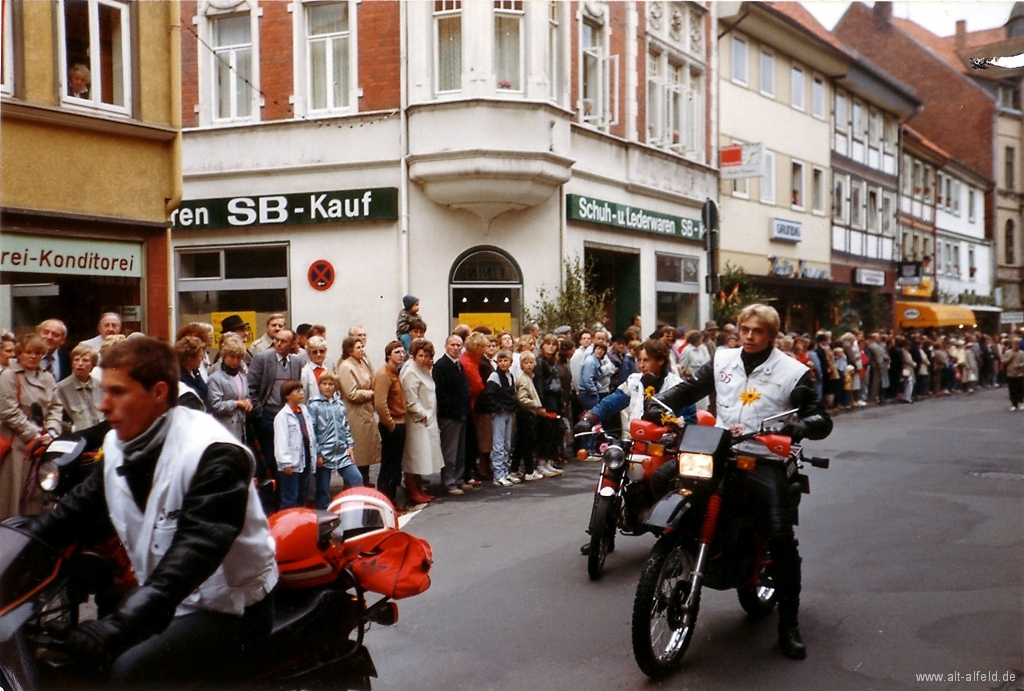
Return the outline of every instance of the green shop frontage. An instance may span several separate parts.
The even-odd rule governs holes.
[[[610,298],[605,305],[608,328],[617,335],[629,327],[636,315],[643,315],[642,333],[645,337],[657,326],[667,325],[698,329],[708,317],[708,302],[704,287],[704,277],[707,273],[703,243],[705,233],[698,206],[684,208],[693,216],[678,215],[580,194],[566,194],[566,224],[571,233],[582,235],[583,258],[590,270],[591,288],[598,292],[608,290]]]

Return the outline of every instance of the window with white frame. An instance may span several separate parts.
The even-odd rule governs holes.
[[[959,278],[961,276],[960,261],[960,247],[958,242],[953,248],[953,275]]]
[[[882,131],[880,114],[876,111],[872,109],[869,111],[868,122],[868,135],[870,146],[877,146],[880,144]]]
[[[131,35],[128,3],[109,0],[62,0],[60,13],[61,47],[64,69],[61,76],[62,103],[91,106],[106,110],[129,114],[131,106]]]
[[[846,132],[848,129],[848,118],[847,99],[845,94],[837,92],[835,99],[835,126],[838,131]]]
[[[940,171],[937,176],[937,206],[941,208],[948,206],[947,197],[951,183],[951,180],[942,173]]]
[[[825,110],[826,90],[823,80],[818,77],[814,77],[812,84],[812,114],[816,117],[824,119],[825,115]]]
[[[815,167],[812,170],[811,192],[812,194],[812,211],[816,213],[824,213],[825,207],[825,173],[823,169]]]
[[[855,139],[863,139],[864,137],[865,124],[863,114],[863,107],[860,102],[854,101],[852,111],[852,134]]]
[[[882,202],[881,223],[882,235],[891,237],[893,234],[893,216],[894,202],[893,195],[887,192],[883,192]]]
[[[764,173],[760,179],[760,201],[769,204],[775,204],[776,200],[776,162],[775,153],[765,149],[764,156]]]
[[[309,111],[314,113],[321,112],[343,111],[349,108],[351,99],[351,42],[349,1],[308,5],[305,9],[306,18],[306,53],[308,82],[307,87]]]
[[[775,84],[775,62],[774,55],[766,51],[762,50],[760,54],[760,91],[763,95],[774,98],[776,93]]]
[[[805,74],[801,68],[794,66],[791,73],[791,103],[792,107],[801,110],[805,110]]]
[[[2,32],[0,32],[2,43],[0,47],[0,85],[0,93],[7,95],[13,94],[13,41],[12,18],[12,0],[1,0],[2,4],[0,11],[0,21],[2,21]]]
[[[647,96],[648,140],[649,144],[699,158],[703,140],[702,93],[703,73],[698,65],[692,65],[684,58],[674,52],[670,55],[668,49],[659,51],[652,47],[647,62],[648,75]]]
[[[903,195],[910,198],[913,194],[913,167],[911,159],[908,155],[903,155],[903,166],[901,170],[902,189]]]
[[[914,198],[921,199],[924,195],[924,167],[920,161],[914,160],[912,169],[913,191]]]
[[[968,219],[970,223],[974,223],[976,219],[975,212],[975,206],[976,202],[974,189],[968,189]]]
[[[523,21],[524,13],[522,0],[494,0],[494,60],[497,89],[502,90],[523,91]]]
[[[867,208],[867,229],[874,233],[880,233],[880,220],[879,197],[877,189],[869,189],[867,192],[866,202]]]
[[[214,119],[220,121],[245,120],[251,117],[255,90],[252,83],[253,51],[250,13],[240,15],[216,16],[211,19],[211,31],[213,54],[213,91]]]
[[[580,58],[580,88],[581,98],[580,109],[582,122],[602,127],[618,124],[618,73],[619,55],[607,55],[606,43],[607,35],[604,25],[595,18],[585,17],[581,27]]]
[[[844,224],[847,223],[847,192],[848,180],[846,176],[835,173],[833,180],[833,221]]]
[[[748,63],[747,42],[743,39],[734,35],[732,41],[732,80],[745,86],[749,84],[748,75]]]
[[[952,183],[951,198],[951,212],[956,216],[960,217],[960,207],[961,185],[961,181],[953,179]]]
[[[862,228],[864,224],[863,221],[863,183],[859,181],[854,181],[851,183],[850,196],[850,225],[853,227]]]
[[[562,102],[564,90],[563,49],[563,43],[561,27],[563,23],[563,3],[558,0],[550,0],[548,4],[548,72],[549,100],[558,103]]]
[[[805,205],[804,188],[804,163],[795,160],[791,162],[791,204],[794,209],[803,209]]]
[[[977,269],[975,262],[975,249],[973,245],[968,245],[968,276],[971,281],[975,280]]]
[[[435,91],[440,93],[458,91],[462,89],[462,0],[434,0],[434,45]]]

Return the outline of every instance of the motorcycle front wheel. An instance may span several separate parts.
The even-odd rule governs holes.
[[[635,660],[644,674],[654,679],[664,678],[678,666],[692,638],[700,604],[700,590],[696,594],[692,605],[688,610],[685,605],[691,590],[694,567],[694,555],[680,540],[672,536],[663,538],[656,543],[644,567],[637,587],[632,616],[632,644]]]
[[[590,528],[591,538],[588,554],[588,575],[591,580],[597,580],[601,578],[607,554],[613,549],[616,527],[615,497],[599,496],[595,503],[592,515]]]
[[[757,567],[758,584],[746,584],[737,588],[738,600],[745,612],[753,619],[760,619],[771,613],[775,606],[778,598],[773,567],[769,554],[765,551],[767,559]]]

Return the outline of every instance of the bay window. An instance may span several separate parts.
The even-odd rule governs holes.
[[[523,4],[522,0],[494,0],[494,61],[498,90],[523,91],[523,70]]]
[[[462,50],[462,0],[434,0],[434,44],[435,88],[436,92],[449,92],[462,90],[462,66],[461,62]]]
[[[129,7],[127,3],[110,0],[62,0],[59,16],[60,20],[62,61],[64,66],[61,77],[62,100],[66,104],[86,105],[128,114],[131,107],[131,80],[130,76],[131,54]]]

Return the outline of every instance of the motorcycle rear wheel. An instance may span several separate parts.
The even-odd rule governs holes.
[[[751,619],[760,619],[771,613],[777,602],[778,596],[772,563],[770,561],[758,568],[759,585],[747,584],[737,588],[737,594],[740,605]]]
[[[678,667],[692,639],[700,604],[700,591],[697,592],[691,609],[687,611],[683,609],[691,589],[695,557],[677,538],[669,537],[657,541],[644,567],[637,587],[632,616],[632,644],[635,660],[644,674],[653,679],[664,678]]]
[[[588,575],[591,580],[597,580],[601,578],[607,554],[613,549],[616,525],[614,498],[610,497],[599,496],[595,503],[591,520],[591,539],[588,554]]]

